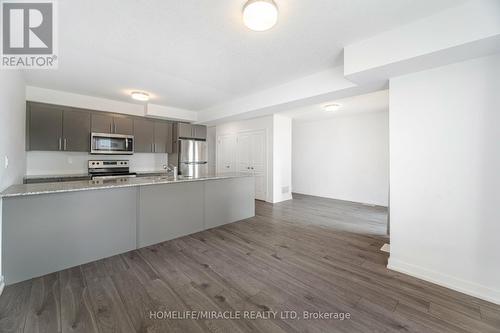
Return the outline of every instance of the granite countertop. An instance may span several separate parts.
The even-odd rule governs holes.
[[[82,173],[78,174],[74,174],[46,175],[28,175],[24,176],[25,181],[26,180],[44,180],[59,179],[82,178],[89,177],[91,176],[87,173]],[[136,172],[138,176],[142,177],[147,176],[153,176],[162,175],[166,173],[166,172],[162,170],[163,171],[140,171]]]
[[[123,178],[108,180],[91,180],[47,183],[27,184],[12,185],[4,191],[0,193],[0,198],[34,195],[91,190],[117,188],[163,184],[177,183],[199,181],[222,179],[244,177],[252,177],[252,175],[236,173],[225,173],[221,174],[208,175],[203,177],[193,178],[185,178],[180,176],[176,179],[171,176],[158,176],[127,178]],[[162,174],[160,173],[152,173],[155,174]]]

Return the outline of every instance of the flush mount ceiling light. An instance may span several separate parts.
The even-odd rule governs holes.
[[[131,97],[136,100],[144,102],[149,100],[149,94],[148,94],[144,92],[135,91],[131,93]]]
[[[276,24],[278,17],[278,9],[276,5],[273,0],[250,0],[243,6],[243,20],[245,25],[250,29],[256,31],[263,31],[267,30],[271,28]]]
[[[342,106],[343,105],[336,103],[332,103],[334,104],[330,104],[323,106],[324,111],[331,112],[333,112],[339,110]]]

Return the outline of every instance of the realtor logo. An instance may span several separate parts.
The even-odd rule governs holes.
[[[37,68],[57,68],[55,16],[55,4],[54,0],[49,0],[41,1],[35,0],[27,1],[1,0],[1,6],[2,30],[1,34],[2,38],[1,67],[4,68],[24,69]]]

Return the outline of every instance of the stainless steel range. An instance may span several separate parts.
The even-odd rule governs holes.
[[[136,177],[136,173],[130,172],[129,167],[129,160],[88,160],[88,170],[89,174],[93,180],[105,180],[112,179],[127,178]]]

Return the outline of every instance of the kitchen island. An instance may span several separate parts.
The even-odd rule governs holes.
[[[15,185],[10,187],[0,194],[2,201],[2,269],[7,285],[157,243],[255,216],[255,186],[253,177],[239,174],[224,174],[197,178],[176,178],[164,176],[104,180]]]

